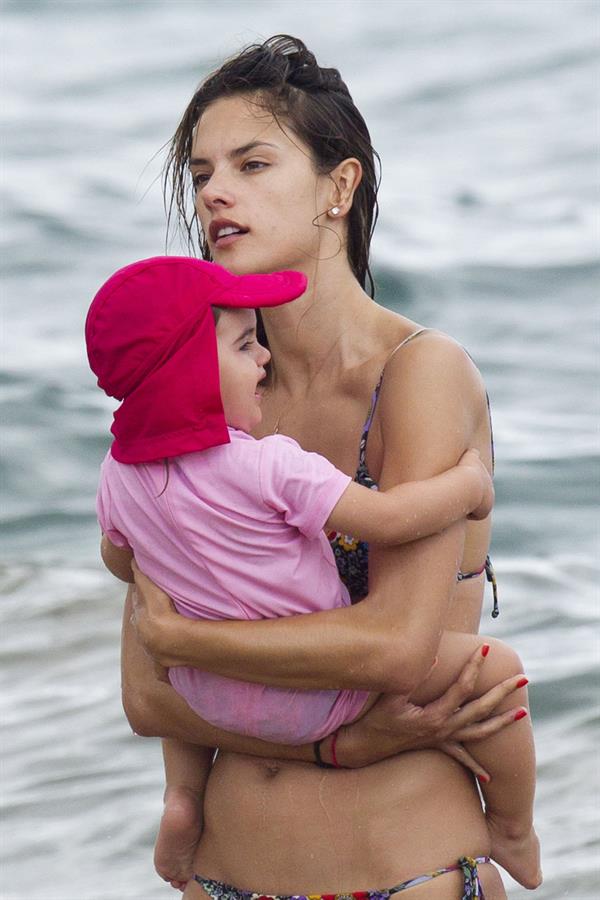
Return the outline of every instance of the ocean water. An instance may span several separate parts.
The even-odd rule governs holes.
[[[500,583],[502,616],[484,619],[483,631],[509,640],[523,656],[529,677],[539,756],[538,825],[543,844],[546,882],[538,897],[586,900],[600,896],[598,804],[599,541],[598,506],[598,181],[600,4],[586,0],[311,0],[305,3],[231,0],[223,2],[50,2],[2,2],[2,263],[3,349],[0,364],[0,398],[4,420],[2,457],[0,654],[2,658],[2,897],[8,900],[154,900],[174,896],[152,871],[151,848],[160,810],[162,776],[158,744],[132,736],[120,708],[118,658],[122,590],[99,566],[93,501],[98,465],[106,449],[111,405],[96,388],[86,365],[82,337],[84,315],[95,288],[118,265],[164,249],[165,225],[159,181],[162,150],[197,82],[222,58],[246,43],[283,31],[301,35],[324,63],[339,66],[363,111],[383,160],[382,210],[373,249],[379,300],[418,320],[450,332],[470,350],[484,374],[492,398],[497,452],[497,508],[493,550]],[[511,899],[526,896],[507,878]]]

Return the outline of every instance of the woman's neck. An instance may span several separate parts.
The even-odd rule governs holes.
[[[302,391],[320,374],[326,375],[342,367],[351,366],[369,354],[369,346],[372,341],[378,307],[362,289],[349,268],[326,272],[320,270],[316,277],[309,278],[309,285],[305,294],[298,300],[274,309],[263,309],[262,315],[270,349],[273,357],[277,383],[291,392]]]

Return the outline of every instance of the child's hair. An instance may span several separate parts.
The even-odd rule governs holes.
[[[209,105],[219,99],[239,95],[247,95],[263,110],[282,121],[310,148],[317,173],[328,174],[344,159],[355,157],[361,163],[363,174],[348,216],[348,258],[354,274],[363,288],[369,283],[370,294],[374,297],[374,284],[369,265],[370,242],[378,213],[377,195],[380,179],[380,159],[372,145],[367,127],[338,71],[332,68],[322,68],[301,40],[287,35],[276,35],[263,43],[251,45],[227,61],[199,86],[185,112],[171,143],[164,174],[165,193],[170,186],[170,199],[166,202],[170,224],[174,207],[192,250],[196,239],[204,259],[210,259],[207,243],[200,229],[196,213],[188,210],[190,189],[189,166],[195,129],[202,115]]]

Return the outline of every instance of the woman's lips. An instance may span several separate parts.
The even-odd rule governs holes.
[[[247,229],[235,222],[228,220],[216,220],[209,226],[209,236],[214,247],[220,249],[228,246],[236,242],[248,232]]]
[[[217,239],[213,244],[214,248],[218,249],[222,249],[231,245],[235,243],[244,236],[245,236],[246,232],[238,232],[223,236]]]

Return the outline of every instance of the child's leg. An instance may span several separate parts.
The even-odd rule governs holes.
[[[535,786],[535,753],[530,718],[528,714],[512,726],[487,739],[468,745],[467,750],[491,773],[491,782],[481,785],[486,805],[486,815],[491,834],[493,857],[518,881],[526,887],[537,887],[541,880],[538,839],[533,828],[533,805]],[[467,659],[479,645],[489,645],[490,649],[475,688],[474,697],[479,696],[501,681],[522,672],[522,665],[517,653],[498,640],[453,632],[445,632],[440,643],[438,662],[427,679],[410,699],[421,705],[436,699],[455,680]],[[499,713],[519,703],[528,711],[527,691],[524,686],[517,692],[512,694],[497,708]]]
[[[202,832],[202,808],[204,792],[214,753],[214,749],[185,743],[175,739],[164,739],[162,743],[166,780],[164,800],[165,804],[154,855],[155,868],[162,878],[181,890],[193,875],[192,866],[194,853]]]

